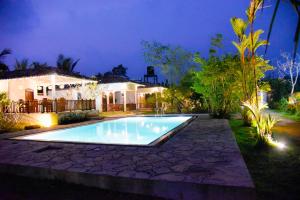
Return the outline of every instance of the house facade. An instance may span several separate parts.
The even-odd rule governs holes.
[[[122,111],[137,110],[143,106],[147,94],[162,93],[164,87],[147,87],[143,84],[137,83],[124,78],[116,77],[112,77],[102,80],[99,82],[78,74],[66,72],[52,67],[48,67],[50,68],[20,70],[5,72],[0,75],[0,92],[6,92],[12,103],[6,110],[6,112],[24,112],[28,113],[43,112],[60,112],[76,110],[87,110],[94,109],[101,112],[112,111]]]

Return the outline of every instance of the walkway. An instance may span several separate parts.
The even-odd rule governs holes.
[[[207,119],[198,118],[162,145],[151,147],[137,147],[95,144],[71,144],[44,142],[5,140],[0,140],[0,171],[19,175],[58,180],[124,192],[143,194],[175,199],[254,199],[254,187],[248,171],[232,133],[227,120]]]

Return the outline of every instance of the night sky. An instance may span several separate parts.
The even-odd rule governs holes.
[[[231,42],[235,37],[230,24],[230,18],[234,16],[245,17],[244,13],[250,0],[220,0],[216,1],[206,0],[71,0],[0,0],[0,49],[9,48],[14,52],[5,62],[10,65],[14,64],[16,58],[20,59],[27,58],[31,61],[46,62],[50,65],[55,65],[58,54],[62,53],[75,59],[81,58],[76,70],[86,75],[90,75],[100,72],[106,72],[116,65],[121,64],[128,68],[128,75],[134,79],[140,78],[145,72],[147,65],[144,61],[141,44],[141,40],[156,41],[173,45],[179,45],[186,49],[194,52],[199,51],[203,56],[207,56],[211,37],[218,33],[222,33],[224,37],[224,52],[236,52]],[[276,63],[281,51],[293,51],[293,39],[297,18],[296,14],[290,5],[286,3],[282,3],[279,10],[279,14],[276,21],[267,58]],[[257,18],[256,28],[268,29],[269,24],[274,7],[275,0],[265,2],[267,7]],[[266,38],[267,30],[264,35]]]

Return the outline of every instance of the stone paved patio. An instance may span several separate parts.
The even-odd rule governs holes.
[[[10,140],[0,140],[0,172],[42,178],[54,179],[112,190],[150,195],[176,199],[254,199],[254,187],[250,176],[228,124],[227,120],[222,120],[198,118],[182,129],[162,145],[151,147],[137,147],[95,144],[76,144]]]

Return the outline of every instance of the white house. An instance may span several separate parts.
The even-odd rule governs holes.
[[[66,72],[53,67],[47,67],[49,68],[37,69],[32,69],[11,71],[0,74],[0,92],[6,92],[9,98],[14,104],[10,106],[8,111],[13,112],[26,112],[30,113],[35,112],[61,112],[70,110],[83,110],[96,109],[100,111],[121,111],[134,110],[138,109],[145,98],[145,94],[161,93],[164,88],[162,87],[146,87],[145,85],[131,81],[125,78],[119,77],[112,77],[104,79],[100,82],[88,78],[75,73]],[[21,107],[16,107],[15,104],[21,105]]]

